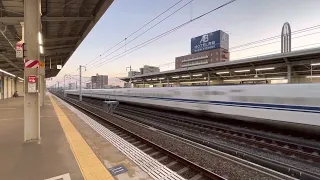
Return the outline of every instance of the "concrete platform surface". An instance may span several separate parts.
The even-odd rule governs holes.
[[[41,109],[41,137],[42,139],[40,145],[36,142],[24,143],[23,132],[24,128],[23,97],[20,97],[0,100],[0,179],[7,180],[43,180],[48,179],[52,180],[56,179],[63,174],[66,180],[69,176],[73,180],[79,180],[83,179],[81,172],[58,120],[57,116],[48,97],[45,98],[45,105]]]
[[[0,100],[0,179],[11,180],[80,180],[84,179],[93,180],[111,180],[116,179],[123,180],[130,179],[141,180],[152,179],[149,175],[142,170],[109,142],[88,125],[76,114],[54,97],[49,94],[45,97],[44,105],[41,109],[41,143],[33,142],[25,143],[23,140],[23,97]],[[118,166],[122,166],[127,170],[119,174],[110,174],[112,168],[117,170]]]

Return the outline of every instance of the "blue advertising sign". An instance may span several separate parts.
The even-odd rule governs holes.
[[[191,53],[195,53],[213,49],[222,48],[228,50],[229,48],[229,35],[224,32],[220,30],[213,32],[196,37],[191,39]]]

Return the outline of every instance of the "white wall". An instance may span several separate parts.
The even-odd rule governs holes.
[[[0,90],[0,101],[2,98],[2,93],[1,95],[2,90],[1,89],[3,89],[2,84],[2,76],[0,76],[0,88],[1,86]]]
[[[311,82],[311,78],[299,77],[301,78],[292,78],[292,83],[316,83],[320,83],[320,78],[312,78],[312,82]]]
[[[23,86],[24,88],[24,83],[22,82],[17,81],[17,90],[16,90],[19,96],[24,96],[24,89]]]
[[[7,90],[8,96],[6,97],[11,98],[12,96],[12,84],[11,86],[12,82],[11,78],[8,77],[7,80],[8,85],[7,86]]]
[[[11,82],[12,92],[11,90],[12,95],[12,97],[15,91],[16,91],[15,86],[15,81],[16,80],[12,79],[11,80],[12,84]]]
[[[4,99],[13,97],[14,92],[17,91],[18,95],[20,96],[24,96],[24,83],[17,80],[17,84],[15,86],[15,82],[14,78],[9,77],[5,76],[4,79],[4,85],[3,89],[4,93],[3,92],[4,96]],[[0,94],[0,100],[2,96],[1,95],[1,91]]]
[[[6,90],[8,90],[7,86],[8,88],[7,77],[4,77],[4,99],[8,98],[8,91]]]

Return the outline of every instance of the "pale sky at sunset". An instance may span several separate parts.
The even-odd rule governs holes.
[[[50,86],[58,81],[63,82],[63,76],[66,74],[78,74],[77,68],[80,64],[89,66],[89,70],[85,72],[83,76],[87,77],[97,74],[106,74],[112,77],[121,77],[126,76],[126,67],[131,65],[134,70],[137,70],[145,64],[151,65],[160,66],[161,71],[166,70],[174,69],[174,61],[175,57],[190,54],[190,38],[218,30],[223,30],[229,34],[229,43],[231,60],[234,60],[266,53],[276,53],[280,51],[280,38],[265,43],[276,42],[265,46],[244,50],[246,47],[235,49],[233,47],[254,41],[274,36],[280,35],[282,26],[286,22],[290,22],[292,32],[305,28],[319,25],[319,27],[311,31],[292,35],[292,50],[310,48],[320,46],[320,13],[319,9],[320,5],[320,0],[239,0],[195,21],[180,29],[128,55],[109,63],[105,63],[96,68],[90,68],[91,61],[102,53],[122,40],[166,9],[175,4],[179,0],[115,0],[114,2],[68,61],[56,78],[47,82]],[[123,48],[109,56],[103,59],[95,59],[103,62],[119,54],[132,47],[150,39],[189,20],[217,7],[230,0],[194,0],[191,5],[187,6],[151,30]],[[188,2],[190,0],[183,0],[177,6],[131,37],[127,39],[127,42],[167,16],[168,15]],[[111,78],[110,84],[118,84],[118,82]],[[102,56],[106,56],[117,48],[110,51]],[[124,45],[123,41],[118,47]]]

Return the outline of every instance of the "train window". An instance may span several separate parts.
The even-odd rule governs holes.
[[[243,92],[243,90],[239,89],[232,89],[234,90],[230,90],[230,92]]]
[[[203,95],[203,91],[194,91],[191,93],[195,96],[202,96]]]
[[[231,96],[230,99],[232,101],[239,101],[242,102],[240,101],[244,102],[247,101],[247,97],[245,96]]]
[[[180,91],[173,91],[175,96],[176,96],[181,94]]]
[[[224,95],[227,93],[220,91],[205,91],[204,94],[207,95]]]

